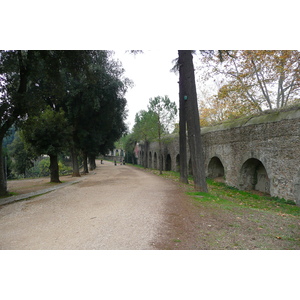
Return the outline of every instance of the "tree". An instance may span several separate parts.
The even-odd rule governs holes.
[[[251,102],[243,101],[239,96],[235,89],[232,89],[230,85],[222,85],[217,94],[204,99],[199,101],[200,109],[200,121],[201,127],[209,126],[217,124],[223,121],[257,113],[260,111],[255,104],[254,106]]]
[[[136,145],[136,141],[133,135],[133,133],[125,134],[125,135],[115,143],[115,147],[113,148],[120,149],[124,149],[125,151],[125,162],[127,163],[136,164],[136,158],[134,154],[134,150]]]
[[[188,139],[191,158],[194,181],[194,186],[195,190],[206,192],[208,191],[206,181],[204,163],[204,156],[200,131],[200,124],[196,90],[192,51],[190,50],[178,50],[179,58],[178,57],[179,74],[179,82],[180,110],[184,111],[180,115],[180,143],[186,143],[183,138],[185,134],[184,124],[187,123],[188,135]],[[187,159],[186,152],[180,153],[180,164],[185,163]],[[183,150],[182,146],[180,146],[180,150]]]
[[[103,154],[112,147],[114,142],[121,137],[126,130],[124,120],[126,116],[126,100],[124,96],[127,88],[131,83],[127,78],[123,78],[124,71],[119,63],[110,59],[110,55],[108,51],[91,51],[87,54],[86,63],[86,72],[65,73],[66,88],[67,92],[61,105],[66,113],[67,120],[72,128],[72,147],[71,151],[73,160],[73,176],[80,176],[77,157],[80,152],[83,154],[84,162],[84,171],[88,173],[87,159],[89,156],[90,165],[95,168],[95,157],[99,152]]]
[[[226,86],[230,87],[231,91],[237,93],[242,102],[246,101],[259,110],[279,108],[283,107],[294,101],[300,97],[300,51],[292,50],[238,50],[223,54],[223,60],[221,63],[216,53],[215,58],[205,57],[202,60],[213,66],[212,69],[212,74],[222,74],[227,81]]]
[[[10,51],[0,51],[0,115],[1,119],[0,132],[0,142],[2,142],[4,136],[8,129],[14,124],[20,123],[30,115],[38,114],[44,108],[45,104],[50,102],[53,108],[56,101],[63,93],[66,90],[62,80],[62,63],[64,63],[64,69],[70,71],[74,70],[74,66],[72,66],[72,62],[76,61],[76,68],[82,71],[82,55],[86,51],[51,51],[29,50],[14,50]],[[5,195],[7,192],[6,182],[3,170],[1,147],[0,152],[0,195]]]
[[[175,102],[171,102],[168,96],[162,97],[158,96],[154,98],[150,98],[148,108],[149,112],[153,112],[155,117],[156,117],[156,122],[154,123],[159,143],[159,156],[160,174],[162,174],[162,168],[163,170],[162,161],[162,142],[161,138],[163,133],[169,133],[169,127],[171,123],[174,119],[177,113],[177,107]]]
[[[28,151],[26,149],[24,142],[21,137],[19,131],[17,131],[14,138],[13,142],[8,146],[9,154],[13,160],[12,164],[12,168],[15,173],[23,175],[25,178],[26,174],[26,170],[33,166],[34,155]]]
[[[57,112],[49,107],[41,113],[40,116],[30,117],[23,125],[22,135],[25,141],[29,144],[28,147],[32,148],[34,152],[38,155],[47,154],[50,158],[50,182],[60,182],[59,178],[58,155],[67,147],[68,143],[68,137],[70,136],[70,132],[67,121],[65,117],[65,113],[61,110]]]
[[[186,129],[187,131],[186,124],[186,112],[187,110],[186,105],[187,95],[185,95],[185,87],[183,77],[181,76],[185,75],[181,72],[179,75],[179,142],[180,164],[180,182],[187,184],[188,184],[188,174],[187,153],[187,146]],[[179,62],[178,62],[176,67],[177,67],[179,72]]]
[[[129,80],[123,77],[123,70],[118,63],[108,60],[108,51],[29,51],[0,51],[0,111],[1,121],[0,136],[1,142],[6,131],[15,123],[22,121],[44,109],[47,104],[57,112],[63,107],[67,118],[72,127],[73,139],[72,148],[74,165],[76,165],[78,153],[85,140],[96,140],[88,133],[92,130],[85,125],[80,127],[81,122],[84,118],[82,114],[86,114],[86,118],[90,117],[82,108],[87,107],[92,111],[98,112],[92,116],[99,120],[99,110],[101,106],[101,117],[110,123],[108,131],[99,125],[95,127],[100,128],[102,144],[97,141],[99,148],[98,152],[103,151],[113,144],[112,140],[121,137],[120,131],[124,132],[125,128],[124,122],[126,101],[124,95]],[[6,194],[6,183],[3,172],[2,159],[0,159],[0,194]],[[105,102],[110,106],[105,112],[103,108]],[[96,147],[93,143],[92,150],[94,156]],[[100,133],[93,131],[93,137]],[[79,168],[74,173],[79,174]],[[118,126],[117,130],[112,126]]]
[[[37,88],[35,79],[37,74],[37,70],[40,69],[40,61],[37,51],[25,51],[20,50],[16,51],[0,51],[0,116],[1,120],[0,129],[0,142],[1,144],[6,133],[13,124],[20,121],[27,115],[34,111],[37,111],[39,108],[35,98],[31,96],[28,90],[33,90]],[[6,179],[4,175],[4,172],[2,156],[2,147],[0,147],[0,196],[6,195],[7,191]]]
[[[144,141],[145,149],[145,157],[143,157],[143,159],[142,163],[146,169],[148,166],[148,149],[149,143],[157,137],[157,118],[156,114],[152,111],[148,111],[142,110],[136,114],[135,119],[135,123],[133,127],[133,137],[136,141],[140,141],[142,140]]]

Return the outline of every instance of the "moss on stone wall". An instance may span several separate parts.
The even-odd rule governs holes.
[[[251,125],[255,125],[265,123],[269,123],[278,122],[285,119],[300,119],[300,105],[295,105],[295,106],[279,110],[266,111],[261,113],[260,115],[248,116],[233,120],[229,120],[217,125],[209,127],[204,127],[201,129],[201,133],[204,134],[208,132],[225,130],[233,128]]]

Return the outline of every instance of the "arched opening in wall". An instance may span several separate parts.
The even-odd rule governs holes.
[[[141,158],[140,165],[144,166],[145,165],[144,158],[144,151],[142,151],[141,154]]]
[[[180,156],[179,153],[176,157],[176,172],[180,172]]]
[[[192,162],[190,157],[189,162],[188,169],[188,173],[189,175],[193,175]]]
[[[224,178],[225,174],[224,167],[221,161],[218,157],[214,156],[210,161],[208,165],[208,177],[216,180],[222,182],[224,182]]]
[[[153,168],[156,169],[158,168],[157,163],[157,155],[155,151],[154,155],[153,164]]]
[[[169,153],[166,158],[166,166],[165,170],[167,171],[171,171],[171,157]]]
[[[149,168],[152,168],[152,154],[150,150],[149,155],[149,165],[148,163]]]
[[[240,176],[241,174],[240,181],[241,179],[240,187],[241,189],[246,190],[254,190],[269,194],[270,194],[270,181],[266,170],[264,166],[260,160],[253,158],[246,160],[241,169]]]

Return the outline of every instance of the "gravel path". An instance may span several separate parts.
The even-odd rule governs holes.
[[[1,206],[0,213],[0,249],[105,249],[109,250],[120,249],[157,249],[158,245],[162,245],[169,231],[171,214],[169,210],[171,206],[182,202],[184,195],[174,183],[163,179],[150,173],[124,165],[115,166],[111,163],[106,162],[97,168],[95,173],[86,176],[78,183],[64,187],[32,199]]]

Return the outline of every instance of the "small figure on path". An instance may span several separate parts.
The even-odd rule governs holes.
[[[115,159],[114,162],[115,167],[117,164]]]

